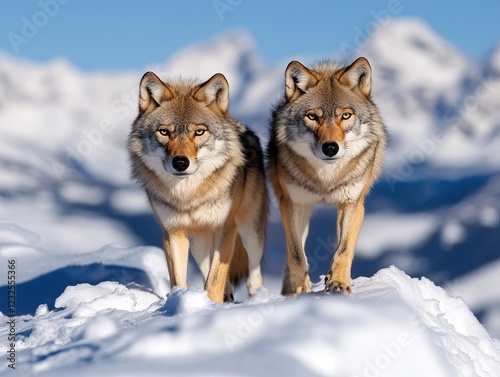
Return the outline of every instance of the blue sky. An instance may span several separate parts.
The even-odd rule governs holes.
[[[29,1],[3,0],[0,16],[0,52],[37,61],[45,61],[62,56],[83,70],[118,69],[141,69],[151,64],[165,61],[173,54],[184,47],[236,29],[246,29],[254,38],[264,61],[270,64],[298,56],[327,57],[337,52],[341,43],[351,43],[359,33],[370,34],[371,26],[398,17],[418,17],[465,54],[474,59],[482,59],[500,39],[500,2],[496,0],[480,0],[476,1],[388,0],[381,1],[291,0],[183,0],[169,1],[151,0],[147,1],[89,0],[36,0]]]

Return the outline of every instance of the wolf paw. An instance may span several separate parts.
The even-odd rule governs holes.
[[[307,277],[302,285],[298,287],[295,291],[295,294],[298,294],[307,293],[311,291],[311,283],[309,278],[307,275]]]
[[[230,303],[234,302],[234,297],[233,292],[226,292],[224,293],[223,302],[226,303]]]
[[[289,282],[284,284],[282,290],[282,295],[297,295],[310,292],[311,290],[311,283],[308,275],[307,274],[304,280],[301,284],[293,284]]]
[[[332,280],[331,276],[327,275],[325,279],[325,287],[324,291],[329,293],[342,294],[349,294],[352,292],[350,284],[336,280]]]

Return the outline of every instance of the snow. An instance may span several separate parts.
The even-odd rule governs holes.
[[[35,195],[14,201],[0,197],[0,220],[13,222],[35,230],[36,232],[44,235],[43,246],[65,250],[75,253],[79,253],[89,249],[96,249],[107,243],[114,242],[124,245],[137,244],[137,239],[127,231],[126,225],[112,219],[107,219],[89,211],[83,211],[77,215],[66,214],[58,212],[60,205],[51,192],[41,192]],[[85,232],[80,231],[85,228]]]
[[[136,189],[119,189],[112,193],[110,200],[112,207],[118,210],[123,213],[130,214],[142,214],[150,207],[145,194],[139,195]]]
[[[359,250],[359,254],[368,258],[373,258],[379,255],[388,249],[399,250],[403,253],[407,247],[411,247],[424,241],[435,228],[436,224],[436,220],[433,216],[426,214],[410,215],[406,216],[391,214],[378,214],[374,215],[367,215],[364,221],[360,237],[357,246]]]
[[[444,245],[448,246],[462,242],[465,238],[466,234],[466,230],[460,223],[456,221],[452,221],[444,226],[441,233],[441,239]]]
[[[415,165],[427,163],[435,167],[454,167],[465,171],[479,165],[489,168],[497,167],[500,162],[497,151],[500,146],[499,138],[490,136],[498,130],[499,88],[498,77],[494,75],[498,53],[493,52],[488,59],[487,67],[482,74],[480,66],[471,61],[446,41],[438,36],[422,21],[415,19],[398,19],[376,30],[366,45],[357,54],[366,56],[373,65],[373,92],[383,114],[391,114],[385,118],[393,143],[388,152],[386,168],[395,173],[405,164]],[[423,156],[416,159],[415,155]]]
[[[40,276],[46,275],[52,272],[72,266],[82,266],[89,265],[95,262],[104,265],[128,267],[136,267],[144,270],[152,287],[161,295],[165,295],[167,291],[168,281],[165,275],[167,266],[163,251],[155,247],[143,247],[125,248],[115,244],[106,246],[96,251],[89,251],[82,253],[71,253],[61,250],[48,249],[38,246],[40,242],[40,237],[31,231],[10,223],[0,223],[0,256],[4,261],[12,258],[29,260],[16,273],[16,280],[18,284],[31,281]],[[6,286],[7,276],[3,273],[0,277],[0,286]]]
[[[102,203],[105,199],[105,195],[102,190],[96,187],[91,187],[77,183],[73,182],[69,182],[68,184],[63,185],[60,191],[61,196],[69,203],[80,204],[97,205]]]
[[[490,305],[494,305],[498,307],[500,302],[500,290],[496,289],[496,286],[492,286],[492,282],[496,281],[500,275],[500,261],[496,261],[457,279],[448,288],[451,294],[460,295],[470,307],[476,310],[482,310],[486,308]]]
[[[486,62],[486,74],[493,76],[500,76],[500,44],[497,44],[492,50]]]
[[[126,285],[109,279],[95,284],[83,283],[67,286],[53,302],[45,302],[41,297],[31,297],[38,309],[16,317],[17,335],[16,350],[17,366],[23,376],[92,376],[105,374],[110,377],[141,375],[156,376],[201,375],[206,376],[267,375],[314,376],[496,376],[500,367],[500,342],[490,337],[462,299],[453,297],[427,279],[411,278],[394,266],[382,269],[371,277],[360,277],[353,280],[353,294],[348,297],[320,293],[324,286],[321,282],[314,285],[312,293],[294,298],[285,298],[276,291],[263,288],[254,297],[232,304],[217,304],[210,301],[206,292],[198,288],[168,290],[163,283],[168,282],[166,263],[159,263],[157,248],[131,249],[106,246],[98,252],[89,252],[79,259],[71,258],[71,254],[42,249],[34,245],[40,238],[28,231],[13,225],[3,225],[1,229],[0,252],[3,262],[15,254],[17,266],[27,265],[29,261],[40,267],[35,255],[43,255],[45,268],[34,268],[18,282],[18,287],[44,276],[57,269],[98,263],[111,264],[118,274],[121,265],[139,269],[152,278],[147,285],[130,278]],[[2,347],[6,347],[9,316],[0,314],[0,336]],[[33,254],[24,256],[21,251],[29,243]],[[7,364],[1,363],[0,374],[7,373]]]
[[[71,307],[76,308],[72,314],[76,317],[81,317],[85,318],[104,310],[108,310],[143,311],[154,303],[158,301],[158,297],[152,293],[143,291],[136,289],[130,289],[118,283],[106,281],[94,286],[86,283],[67,287],[61,296],[56,299],[55,304],[55,308],[62,308]]]
[[[403,272],[393,267],[379,272],[371,279],[375,282],[362,278],[362,282],[367,284],[368,289],[364,294],[370,297],[370,293],[377,293],[377,279],[382,284],[391,281],[390,288],[396,296],[400,297],[415,310],[420,314],[413,319],[418,323],[431,330],[435,334],[437,341],[450,363],[456,367],[458,375],[473,376],[485,375],[494,377],[499,371],[498,359],[500,342],[496,340],[491,340],[483,326],[479,325],[473,314],[467,309],[467,305],[462,299],[448,296],[442,288],[436,287],[429,279],[412,280],[416,283],[402,289],[410,279]],[[467,364],[458,366],[458,359],[472,358]],[[444,329],[454,329],[450,334]],[[486,335],[488,340],[484,341]]]
[[[479,214],[479,220],[482,225],[485,226],[494,228],[498,226],[500,222],[500,212],[498,209],[491,207],[487,206],[489,207],[484,207],[480,209]]]

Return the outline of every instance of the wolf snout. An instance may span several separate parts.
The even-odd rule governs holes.
[[[324,154],[325,155],[330,158],[334,157],[339,152],[340,148],[338,143],[336,142],[324,142],[322,146],[322,151]]]
[[[188,169],[188,168],[190,164],[189,158],[185,156],[175,156],[172,160],[172,164],[173,168],[179,172],[183,172]]]

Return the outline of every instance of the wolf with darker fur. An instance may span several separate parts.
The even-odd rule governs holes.
[[[139,114],[134,123],[128,140],[128,147],[133,175],[145,190],[154,213],[164,232],[164,245],[170,277],[171,286],[187,287],[187,276],[188,253],[190,249],[203,275],[206,289],[210,298],[219,303],[233,299],[232,286],[248,274],[247,285],[249,294],[253,295],[263,284],[260,265],[263,253],[267,219],[268,203],[262,151],[258,137],[228,114],[229,98],[229,85],[223,74],[216,74],[206,82],[184,79],[162,81],[151,71],[143,76],[140,85]]]
[[[337,247],[325,281],[325,291],[347,293],[351,292],[351,267],[358,235],[364,218],[364,200],[371,186],[380,174],[387,137],[381,116],[371,97],[371,66],[365,58],[360,58],[347,67],[329,61],[323,62],[308,68],[296,61],[290,62],[285,73],[285,95],[273,112],[270,140],[268,146],[268,167],[272,184],[278,200],[286,238],[287,258],[282,287],[282,294],[298,294],[310,291],[311,286],[308,274],[308,265],[304,248],[309,228],[310,215],[313,206],[320,203],[338,206],[337,227]]]

